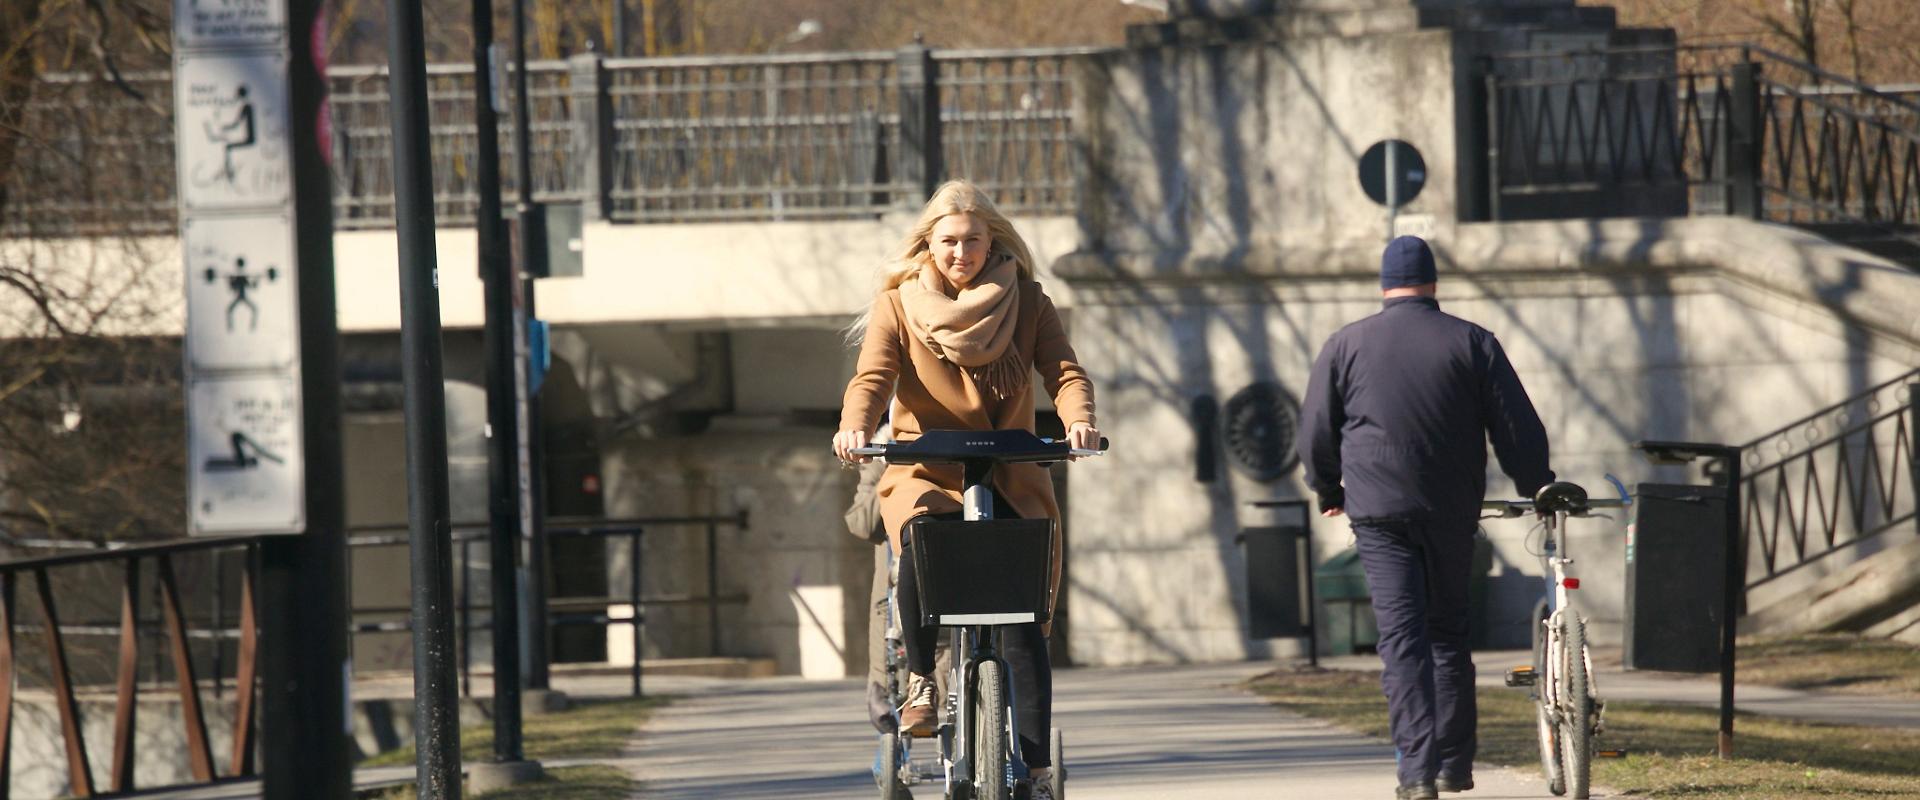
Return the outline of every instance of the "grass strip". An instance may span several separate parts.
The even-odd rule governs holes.
[[[496,791],[470,796],[490,800],[626,800],[636,795],[639,784],[624,771],[614,766],[588,765],[549,770],[541,780]],[[417,800],[418,796],[414,786],[410,784],[366,795],[367,800]]]
[[[1739,681],[1804,690],[1920,698],[1920,646],[1888,639],[1870,638],[1854,634],[1814,634],[1806,635],[1742,638],[1737,648]]]
[[[1759,800],[1832,797],[1869,798],[1920,798],[1920,732],[1794,721],[1747,714],[1736,715],[1736,758],[1725,762],[1714,757],[1718,720],[1715,709],[1677,705],[1615,702],[1606,704],[1606,733],[1598,740],[1602,748],[1628,750],[1626,758],[1595,760],[1593,782],[1627,794],[1646,797],[1736,798]],[[1378,672],[1282,670],[1253,679],[1248,686],[1278,706],[1375,737],[1386,738],[1389,724]],[[1479,692],[1479,761],[1539,772],[1539,757],[1534,730],[1534,706],[1523,689],[1484,689]]]
[[[649,696],[609,700],[577,701],[573,707],[561,712],[523,717],[522,734],[523,750],[527,758],[535,760],[606,757],[619,754],[651,713],[670,702],[670,698]],[[494,739],[492,723],[464,727],[461,731],[461,755],[465,762],[491,759]],[[365,759],[359,766],[391,766],[411,764],[415,762],[415,748],[412,744]]]

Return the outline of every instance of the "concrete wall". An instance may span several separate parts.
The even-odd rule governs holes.
[[[587,224],[583,275],[540,281],[539,316],[555,324],[716,321],[737,323],[835,318],[865,309],[877,271],[889,260],[912,215],[895,214],[881,219],[848,221],[642,225]],[[179,244],[174,236],[124,239],[25,240],[0,238],[0,257],[32,267],[60,288],[94,287],[117,303],[104,334],[179,335],[185,319]],[[343,333],[399,330],[397,245],[392,230],[336,232],[334,244],[339,326]],[[436,235],[443,326],[475,329],[483,325],[483,286],[477,275],[474,232],[469,228],[442,228]],[[1079,232],[1069,217],[1027,217],[1014,219],[1042,267],[1079,246]],[[32,318],[18,293],[0,294],[0,338],[32,333],[17,327]],[[61,310],[75,320],[87,310],[78,306]],[[1063,288],[1053,299],[1064,306],[1071,303]]]
[[[1682,479],[1670,469],[1655,470],[1629,449],[1632,441],[1653,438],[1740,442],[1920,363],[1920,335],[1896,309],[1920,307],[1920,275],[1787,229],[1723,218],[1666,222],[1466,225],[1435,241],[1443,256],[1441,300],[1444,310],[1484,325],[1501,338],[1549,430],[1558,474],[1600,492],[1607,472],[1629,482]],[[1081,297],[1072,335],[1099,387],[1101,416],[1118,445],[1108,457],[1077,465],[1071,491],[1073,658],[1100,664],[1218,660],[1291,652],[1296,643],[1251,641],[1245,637],[1244,559],[1232,536],[1265,520],[1248,501],[1309,498],[1297,472],[1265,485],[1228,470],[1211,486],[1191,480],[1196,442],[1186,411],[1197,393],[1226,397],[1253,380],[1274,380],[1298,397],[1314,355],[1330,333],[1379,309],[1374,247],[1338,253],[1314,250],[1223,275],[1199,265],[1142,279],[1120,259],[1085,259],[1063,269]],[[1525,644],[1527,609],[1540,590],[1526,522],[1487,522],[1496,552],[1489,621],[1494,645]],[[1622,605],[1624,521],[1581,520],[1573,526],[1571,544],[1587,586],[1582,600],[1601,641],[1617,640]],[[1316,555],[1323,561],[1351,546],[1345,520],[1314,520]],[[1490,464],[1489,494],[1511,494],[1513,486]]]
[[[706,607],[696,599],[706,597],[705,531],[698,526],[650,527],[642,547],[643,582],[647,594],[696,598],[693,602],[649,605],[642,644],[644,657],[734,656],[772,658],[782,674],[801,674],[803,660],[814,664],[811,674],[856,675],[865,669],[865,616],[861,614],[872,575],[872,547],[849,536],[842,520],[857,474],[840,468],[827,445],[832,432],[784,425],[770,419],[724,418],[703,435],[616,442],[607,447],[605,478],[609,515],[730,513],[741,508],[751,515],[748,529],[718,528],[718,591],[722,597],[744,595],[744,602],[724,602],[720,609],[720,640],[710,641]],[[632,561],[624,542],[609,544],[609,584],[625,587]]]
[[[1372,144],[1389,138],[1407,141],[1425,154],[1427,189],[1403,209],[1404,225],[1415,228],[1455,217],[1453,152],[1455,148],[1453,33],[1443,30],[1409,30],[1360,38],[1326,36],[1197,47],[1165,47],[1119,50],[1093,57],[1083,73],[1076,112],[1085,123],[1088,178],[1082,212],[1087,250],[1147,254],[1156,268],[1187,261],[1236,262],[1260,253],[1345,246],[1380,237],[1386,228],[1386,212],[1361,192],[1356,165]]]

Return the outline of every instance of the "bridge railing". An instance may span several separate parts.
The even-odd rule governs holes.
[[[594,55],[528,64],[533,194],[537,201],[581,203],[588,218],[627,222],[860,218],[919,202],[919,175],[967,176],[987,186],[1010,213],[1069,213],[1073,210],[1072,65],[1098,50],[1080,49],[893,51],[730,57],[607,59]],[[52,75],[38,83],[25,126],[28,135],[0,224],[10,232],[57,236],[168,233],[176,226],[171,75],[158,71],[115,84],[92,76]],[[384,228],[393,225],[392,144],[385,68],[335,65],[328,75],[336,228]],[[427,73],[436,219],[445,226],[471,225],[477,202],[471,66],[434,64]],[[504,192],[515,192],[510,88],[499,93]],[[902,136],[902,115],[937,114],[939,134],[925,139]],[[932,70],[902,68],[919,57],[930,60]],[[938,97],[937,110],[920,106]]]
[[[1870,87],[1770,51],[1745,44],[1687,47],[1645,47],[1514,54],[1491,59],[1486,66],[1488,208],[1493,219],[1730,214],[1814,228],[1830,234],[1860,231],[1920,243],[1920,86]]]
[[[140,726],[141,684],[170,683],[177,696],[177,713],[186,749],[169,772],[197,783],[254,775],[257,710],[255,692],[258,659],[255,597],[259,537],[189,540],[29,558],[0,563],[0,746],[0,794],[25,771],[35,771],[40,782],[64,784],[64,795],[82,797],[152,788],[135,784],[136,764],[165,763],[174,753],[141,753],[138,748],[173,750]],[[209,676],[217,699],[221,686],[221,664],[228,637],[238,641],[232,717],[216,720],[228,746],[217,754],[201,692]],[[82,707],[99,701],[80,690],[113,686],[111,754],[89,750]],[[24,722],[45,716],[21,713],[35,701],[50,705],[59,725],[58,745],[13,734]],[[189,608],[209,599],[209,587],[238,577],[238,592],[219,596],[210,626],[195,628]],[[239,560],[238,576],[222,576],[223,560]],[[57,777],[46,773],[61,761],[46,750],[65,753]],[[209,639],[196,658],[194,639]],[[146,643],[163,635],[164,650]],[[110,764],[101,782],[96,764]],[[143,592],[143,573],[156,581]],[[237,629],[228,629],[226,619],[237,620]]]

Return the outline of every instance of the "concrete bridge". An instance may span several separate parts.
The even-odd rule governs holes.
[[[1104,50],[862,53],[754,58],[597,59],[533,65],[536,197],[580,213],[579,271],[539,281],[537,315],[553,325],[554,368],[542,393],[550,510],[611,516],[751,511],[752,526],[718,541],[719,593],[746,599],[726,605],[718,642],[700,615],[671,605],[649,610],[647,654],[770,657],[784,673],[851,675],[862,669],[869,548],[839,532],[852,481],[825,448],[853,356],[841,338],[929,182],[945,174],[983,182],[1015,216],[1099,386],[1102,424],[1118,444],[1111,456],[1064,470],[1069,552],[1064,654],[1088,665],[1215,661],[1294,653],[1297,640],[1251,638],[1244,529],[1286,523],[1250,503],[1309,499],[1281,441],[1248,432],[1289,413],[1245,391],[1263,383],[1295,396],[1324,337],[1377,307],[1377,250],[1390,230],[1427,236],[1443,256],[1442,304],[1501,336],[1551,430],[1559,474],[1587,485],[1686,477],[1646,465],[1628,446],[1641,438],[1742,443],[1871,390],[1920,366],[1920,277],[1902,263],[1918,212],[1906,203],[1920,111],[1899,96],[1800,70],[1788,60],[1749,49],[1675,47],[1671,32],[1618,29],[1610,11],[1559,1],[1330,0],[1247,17],[1203,10],[1134,31],[1128,46]],[[74,82],[36,99],[41,120],[67,120],[98,171],[36,174],[0,246],[76,276],[124,280],[174,310],[115,333],[178,336],[181,268],[172,228],[170,123],[114,105],[68,102],[97,88]],[[335,68],[333,122],[340,327],[345,338],[349,517],[360,525],[403,520],[396,285],[383,79],[378,70]],[[435,159],[456,516],[485,516],[480,284],[474,273],[468,73],[436,68]],[[1497,646],[1523,642],[1538,571],[1521,524],[1492,523],[1487,639]],[[1825,534],[1837,551],[1776,586],[1807,585],[1911,537],[1912,494],[1882,490],[1879,518]],[[1573,531],[1601,640],[1620,635],[1623,522],[1587,521]],[[1371,145],[1404,140],[1424,156],[1424,189],[1393,216],[1363,193],[1356,170]],[[660,536],[643,553],[649,592],[701,596],[697,544]],[[625,584],[632,554],[620,545],[555,562],[587,595]],[[1886,433],[1841,461],[1877,452],[1911,481],[1912,427],[1903,452]],[[1349,546],[1344,522],[1312,522],[1322,561]],[[609,658],[602,644],[566,639],[562,656]],[[404,571],[363,558],[356,575]],[[163,98],[165,75],[138,84]]]

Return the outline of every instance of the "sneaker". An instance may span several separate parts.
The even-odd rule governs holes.
[[[1438,796],[1435,782],[1428,781],[1415,784],[1398,786],[1395,793],[1396,800],[1437,800]]]
[[[1029,800],[1055,800],[1052,789],[1051,770],[1045,767],[1033,768],[1030,772],[1030,787]]]
[[[909,681],[906,694],[906,700],[901,709],[899,720],[900,727],[914,737],[929,737],[934,733],[936,712],[934,700],[935,687],[932,679],[914,674]]]
[[[1474,782],[1470,776],[1456,778],[1445,776],[1439,776],[1435,783],[1435,787],[1438,792],[1464,792],[1474,789]]]

